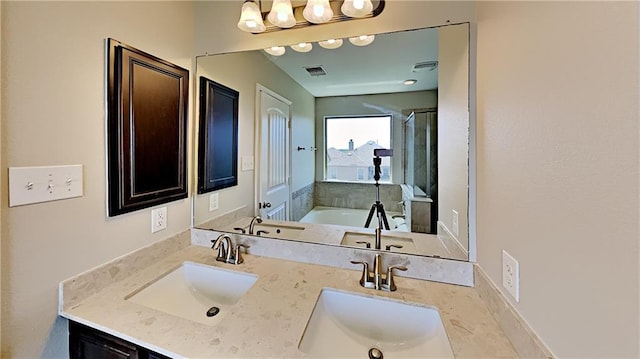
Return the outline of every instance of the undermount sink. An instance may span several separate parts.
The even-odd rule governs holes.
[[[372,297],[325,288],[324,287],[317,301],[299,345],[300,350],[314,357],[332,358],[341,357],[351,357],[366,358],[370,351],[378,349],[386,359],[400,358],[454,358],[453,352],[437,308],[407,304],[377,297]]]
[[[251,274],[190,262],[184,262],[181,266],[125,298],[126,300],[186,319],[210,325],[214,325],[218,323],[230,307],[240,300],[240,299],[256,281],[258,276]]]
[[[403,246],[400,248],[390,247],[389,252],[399,252],[411,254],[419,254],[413,241],[413,239],[404,237],[382,235],[381,240],[381,249],[385,251],[387,245]],[[343,245],[361,248],[365,248],[366,244],[356,242],[365,242],[370,243],[370,248],[375,248],[375,235],[366,233],[349,232],[345,232],[340,244]]]

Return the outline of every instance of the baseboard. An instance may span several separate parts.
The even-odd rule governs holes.
[[[474,268],[474,281],[476,290],[494,318],[502,328],[521,358],[545,358],[550,359],[555,357],[511,304],[503,295],[479,265],[475,263]]]

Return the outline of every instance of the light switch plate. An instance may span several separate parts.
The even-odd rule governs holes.
[[[83,196],[83,165],[69,165],[67,166],[12,167],[9,168],[9,207],[58,200]]]
[[[241,171],[249,171],[254,169],[254,157],[252,156],[241,156]]]
[[[519,264],[517,260],[510,255],[510,254],[503,250],[502,253],[502,284],[504,288],[508,291],[517,302],[519,302]]]

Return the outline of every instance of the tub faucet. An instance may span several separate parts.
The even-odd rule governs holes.
[[[351,261],[352,264],[363,264],[363,271],[359,284],[364,287],[378,290],[389,291],[396,291],[397,288],[394,281],[393,274],[393,270],[405,271],[408,269],[404,266],[388,266],[386,276],[382,271],[382,258],[380,253],[375,255],[373,264],[374,270],[370,273],[367,262],[359,261]]]
[[[254,233],[254,227],[256,222],[259,224],[263,222],[262,218],[259,216],[255,216],[251,221],[249,227],[249,233],[247,234],[253,235]]]

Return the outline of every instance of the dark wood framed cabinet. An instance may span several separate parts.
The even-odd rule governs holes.
[[[69,321],[69,355],[70,359],[169,359],[168,357],[139,346],[124,340],[72,321]]]
[[[189,71],[185,69],[113,39],[107,39],[107,112],[108,176],[108,215],[114,216],[187,197],[187,142]]]
[[[200,110],[198,148],[198,194],[201,194],[237,185],[238,181],[238,112],[239,92],[223,85],[201,76],[200,81]]]

